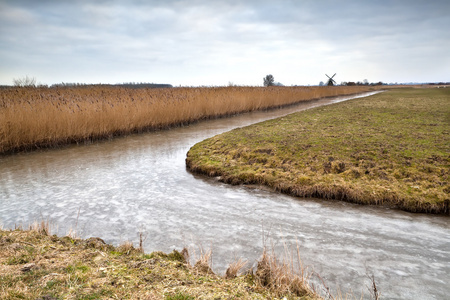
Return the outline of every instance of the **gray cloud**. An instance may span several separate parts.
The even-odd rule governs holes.
[[[447,14],[450,9],[450,1],[287,1],[53,1],[19,1],[0,2],[0,83],[9,85],[14,77],[31,75],[46,83],[65,81],[95,82],[149,81],[193,85],[223,85],[230,81],[243,84],[262,84],[261,77],[268,73],[274,74],[276,79],[287,84],[316,84],[323,79],[323,72],[338,72],[338,80],[409,81],[428,81],[449,80],[450,61],[446,54],[450,48],[449,22]]]

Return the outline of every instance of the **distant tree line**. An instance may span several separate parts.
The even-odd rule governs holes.
[[[51,87],[78,87],[99,86],[114,86],[128,88],[132,88],[136,89],[141,88],[171,88],[174,87],[170,84],[166,84],[146,83],[138,83],[132,82],[128,83],[112,84],[95,84],[73,83],[65,83],[64,82],[60,83],[51,85]]]
[[[62,83],[52,84],[50,87],[78,87],[101,86],[116,86],[121,87],[138,89],[139,88],[171,88],[174,87],[170,84],[145,83],[141,82],[142,83],[131,82],[127,83],[111,84],[97,84],[75,83],[60,82]],[[13,86],[18,87],[48,87],[50,86],[40,83],[36,83],[36,77],[29,77],[28,75],[22,78],[13,78]],[[9,86],[0,86],[0,87],[5,88]]]
[[[428,85],[450,85],[450,82],[439,82],[437,83],[428,83]]]
[[[165,84],[147,83],[134,83],[133,82],[129,83],[115,84],[115,86],[117,86],[129,88],[170,88],[174,87],[170,84]]]
[[[373,86],[384,85],[384,83],[380,81],[375,83],[369,83],[366,78],[362,83],[361,81],[355,82],[350,82],[352,81],[347,82],[343,82],[339,85],[346,86]]]

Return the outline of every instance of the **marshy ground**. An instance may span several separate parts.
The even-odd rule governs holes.
[[[409,88],[393,90],[365,98],[313,109],[231,131],[203,141],[190,149],[186,161],[188,169],[211,176],[219,176],[222,181],[234,184],[259,184],[294,196],[332,199],[364,204],[386,205],[413,212],[420,212],[448,214],[450,198],[449,172],[450,152],[450,89],[426,89]]]

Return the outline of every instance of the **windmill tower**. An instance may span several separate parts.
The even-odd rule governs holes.
[[[327,86],[332,86],[336,85],[336,83],[334,79],[333,79],[336,74],[336,73],[331,77],[330,77],[326,74],[324,74],[328,77]]]

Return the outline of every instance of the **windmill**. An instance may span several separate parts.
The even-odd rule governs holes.
[[[336,74],[336,73],[331,77],[329,77],[326,73],[325,75],[329,78],[327,82],[327,86],[334,86],[336,83],[334,79],[333,79]]]

